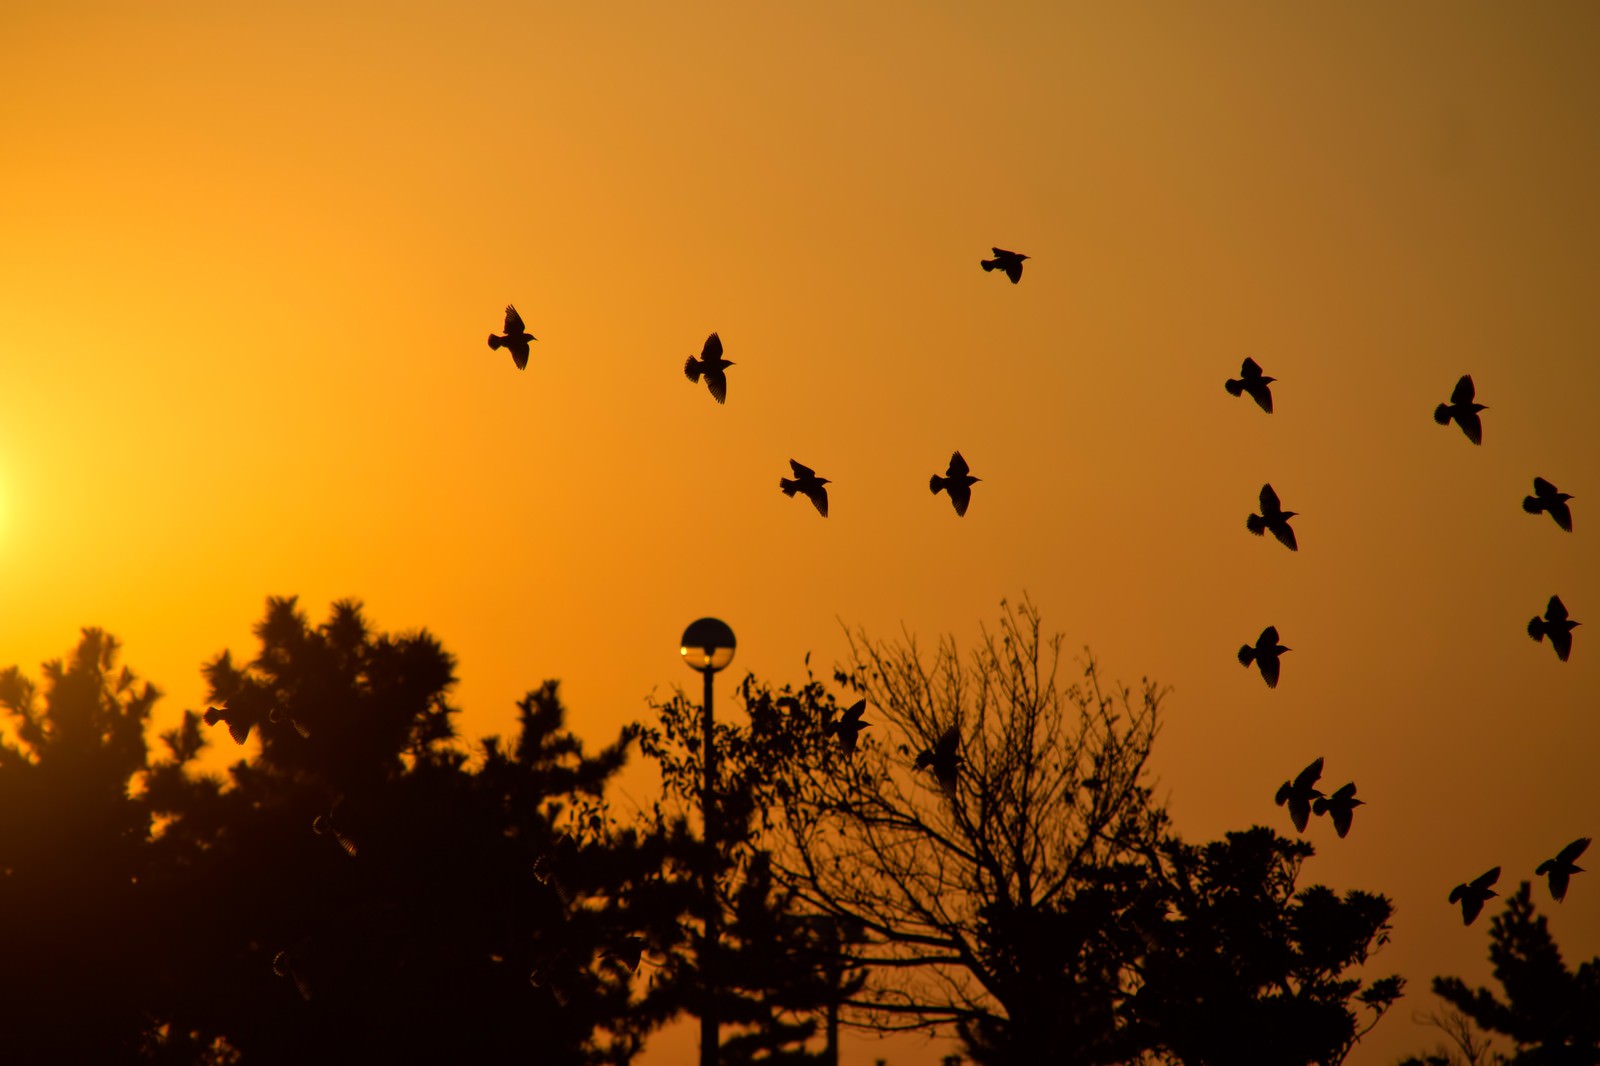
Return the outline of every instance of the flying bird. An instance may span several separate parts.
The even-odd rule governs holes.
[[[1246,528],[1253,534],[1259,536],[1270,530],[1276,539],[1292,551],[1298,551],[1295,533],[1288,523],[1288,519],[1296,516],[1298,512],[1282,510],[1277,495],[1270,484],[1263,485],[1259,495],[1261,511],[1259,515],[1253,513],[1247,517]]]
[[[1560,851],[1555,858],[1546,860],[1537,867],[1535,876],[1547,876],[1551,895],[1558,902],[1563,902],[1571,874],[1583,871],[1583,867],[1576,866],[1575,861],[1588,847],[1591,842],[1589,837],[1582,837],[1571,842]]]
[[[1558,491],[1554,485],[1540,477],[1534,477],[1535,495],[1525,497],[1522,506],[1527,513],[1536,514],[1543,512],[1548,513],[1559,527],[1568,532],[1572,532],[1572,518],[1567,501],[1575,497],[1569,494]]]
[[[1275,626],[1268,626],[1261,632],[1254,646],[1246,644],[1241,646],[1237,655],[1240,664],[1247,668],[1254,663],[1259,669],[1261,675],[1269,688],[1276,688],[1280,673],[1280,655],[1292,649],[1278,644],[1279,636]]]
[[[785,496],[792,498],[797,492],[807,497],[824,518],[828,516],[828,498],[826,490],[823,486],[830,483],[830,479],[818,477],[813,470],[791,459],[789,463],[795,476],[793,479],[780,478],[780,488]]]
[[[253,723],[238,711],[225,704],[221,706],[210,706],[203,716],[205,724],[213,726],[220,722],[225,723],[231,737],[236,743],[241,745],[245,743]]]
[[[1569,620],[1568,612],[1558,595],[1553,595],[1549,600],[1543,619],[1536,616],[1528,622],[1527,631],[1532,639],[1539,642],[1548,637],[1560,660],[1567,661],[1571,652],[1572,638],[1571,630],[1582,623]]]
[[[1452,419],[1456,421],[1467,438],[1475,445],[1482,445],[1482,427],[1478,412],[1487,409],[1485,406],[1474,402],[1475,388],[1470,374],[1461,376],[1453,391],[1450,404],[1438,404],[1433,416],[1436,423],[1442,426],[1447,425]]]
[[[987,273],[999,268],[1007,275],[1013,284],[1019,283],[1022,272],[1022,262],[1031,257],[1027,255],[993,247],[994,259],[980,260],[980,264]]]
[[[862,699],[845,710],[840,718],[825,723],[824,732],[837,736],[846,755],[853,755],[857,749],[859,735],[861,730],[871,725],[862,721],[867,700]]]
[[[958,727],[953,725],[946,730],[933,745],[918,754],[914,763],[915,771],[930,767],[941,788],[947,793],[953,793],[956,787],[958,768],[961,759],[957,749],[960,739]]]
[[[518,369],[525,369],[530,357],[529,342],[538,339],[526,331],[523,321],[513,305],[507,305],[503,337],[491,333],[488,338],[488,345],[493,350],[503,347],[509,350]]]
[[[1469,883],[1458,884],[1449,894],[1448,902],[1461,904],[1464,925],[1470,925],[1476,918],[1489,898],[1499,895],[1490,888],[1498,879],[1501,868],[1496,866]]]
[[[1248,393],[1263,410],[1269,414],[1273,412],[1273,401],[1269,385],[1277,379],[1264,375],[1259,365],[1250,357],[1243,359],[1240,378],[1225,380],[1225,388],[1228,393],[1236,397]]]
[[[1328,814],[1333,821],[1337,834],[1341,838],[1346,837],[1351,827],[1354,808],[1364,804],[1363,800],[1355,799],[1356,785],[1351,782],[1337,790],[1329,797],[1315,799],[1311,810],[1318,815]]]
[[[970,503],[971,485],[981,480],[970,475],[969,466],[958,450],[952,455],[944,478],[936,474],[930,477],[930,490],[935,495],[942,489],[947,492],[958,516],[964,516]]]
[[[1314,787],[1322,772],[1324,759],[1319,757],[1301,771],[1292,781],[1285,781],[1276,792],[1275,801],[1278,806],[1287,806],[1294,824],[1298,832],[1304,832],[1312,811],[1313,802],[1323,799],[1323,793]]]
[[[705,341],[699,361],[690,355],[685,364],[685,374],[691,382],[697,382],[703,375],[712,397],[720,404],[725,403],[727,386],[724,369],[735,364],[722,358],[723,348],[718,334],[714,331]]]

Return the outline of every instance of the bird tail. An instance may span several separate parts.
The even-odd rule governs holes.
[[[943,487],[941,479],[937,474],[930,477],[930,490],[933,494],[937,494]]]
[[[1544,629],[1543,620],[1539,617],[1535,616],[1528,624],[1527,630],[1530,636],[1537,642],[1542,642],[1544,635]]]
[[[1539,514],[1544,509],[1541,503],[1535,496],[1526,496],[1523,501],[1522,506],[1525,512],[1532,514]]]
[[[1246,524],[1248,531],[1255,535],[1259,536],[1263,535],[1267,527],[1267,522],[1264,517],[1252,514],[1247,517]]]
[[[998,264],[998,260],[994,260],[981,260],[980,264],[985,272],[990,272],[997,268]]]
[[[1243,391],[1243,381],[1240,379],[1229,379],[1225,381],[1225,389],[1231,395],[1237,397],[1242,395]]]
[[[1434,421],[1440,425],[1448,425],[1450,421],[1450,411],[1448,406],[1444,404],[1439,404],[1436,408],[1433,415]]]
[[[1242,666],[1249,667],[1255,659],[1255,649],[1250,645],[1242,645],[1238,653],[1238,660]]]
[[[700,377],[701,372],[700,365],[692,355],[686,360],[685,371],[687,378],[693,383],[697,383]]]
[[[798,484],[793,480],[786,478],[780,478],[779,484],[781,490],[786,497],[792,497],[798,489]]]
[[[498,335],[490,334],[488,338],[488,346],[493,350],[499,349],[502,345],[502,340]]]

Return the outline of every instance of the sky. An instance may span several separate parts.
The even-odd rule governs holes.
[[[971,643],[1006,598],[1030,597],[1075,655],[1091,651],[1108,677],[1170,685],[1153,772],[1181,833],[1197,842],[1261,822],[1292,833],[1274,789],[1319,754],[1332,787],[1354,779],[1366,801],[1347,840],[1316,821],[1304,881],[1383,892],[1396,902],[1393,938],[1365,973],[1406,975],[1410,991],[1349,1062],[1366,1066],[1431,1046],[1432,975],[1487,981],[1487,916],[1464,930],[1448,890],[1497,864],[1507,891],[1573,837],[1600,834],[1593,761],[1600,744],[1600,418],[1600,67],[1600,8],[1580,3],[746,3],[22,3],[0,12],[0,590],[0,661],[36,673],[94,624],[122,638],[125,662],[164,690],[158,729],[204,699],[199,667],[226,647],[248,658],[266,596],[294,594],[317,622],[336,598],[359,597],[382,630],[430,629],[457,655],[463,733],[509,732],[519,695],[558,677],[575,731],[596,747],[692,676],[676,654],[684,626],[712,614],[738,634],[733,667],[781,684],[843,660],[846,630]],[[1577,877],[1563,906],[1537,897],[1570,964],[1600,954],[1600,885]],[[1486,406],[1481,448],[1429,416],[1465,372]],[[1296,512],[1297,554],[1243,528],[1264,481]],[[1566,664],[1524,630],[1553,593],[1582,621]],[[681,369],[714,330],[733,363],[724,408]],[[1234,655],[1270,623],[1292,649],[1272,691]],[[964,519],[926,485],[958,448],[981,479]],[[526,372],[484,344],[510,302],[538,339]],[[1537,474],[1574,495],[1575,533],[1519,509]],[[831,479],[829,518],[777,490],[791,457]],[[852,1040],[847,1062],[936,1063],[944,1045]],[[1272,416],[1222,390],[1247,355],[1277,379]],[[995,244],[1031,255],[1018,286],[978,268]],[[634,767],[613,799],[620,812],[654,798],[648,772]],[[670,1063],[694,1036],[663,1035],[648,1057]]]

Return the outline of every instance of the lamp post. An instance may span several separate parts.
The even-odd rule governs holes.
[[[716,893],[716,854],[714,842],[716,765],[713,738],[713,677],[732,661],[736,643],[734,633],[726,623],[709,617],[692,622],[684,632],[680,646],[680,653],[690,668],[702,673],[704,680],[703,709],[703,776],[701,796],[705,857],[703,871],[704,930],[700,961],[704,999],[701,1016],[700,1066],[717,1066],[719,1046],[719,1016],[715,975],[715,958],[719,933],[720,909]]]

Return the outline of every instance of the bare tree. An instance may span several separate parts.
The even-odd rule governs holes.
[[[958,1028],[972,1042],[1044,1050],[1065,1061],[1117,1061],[1128,1053],[1118,1003],[1133,990],[1141,920],[1159,921],[1158,902],[1143,871],[1168,822],[1145,780],[1163,690],[1145,680],[1138,692],[1106,685],[1087,652],[1072,683],[1063,683],[1062,637],[1042,635],[1039,611],[1026,598],[1018,607],[1003,602],[1000,620],[965,656],[950,637],[925,657],[913,635],[891,644],[851,634],[851,662],[834,680],[867,701],[868,732],[853,755],[829,733],[837,707],[810,699],[810,756],[774,764],[784,823],[773,866],[803,906],[853,923],[867,934],[856,955],[871,976],[849,1003],[857,1021],[881,1029]]]

